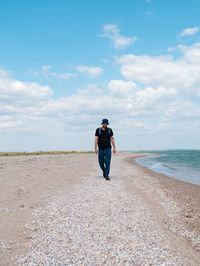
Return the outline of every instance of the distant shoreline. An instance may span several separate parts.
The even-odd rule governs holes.
[[[27,152],[0,152],[0,156],[14,156],[31,155],[48,155],[65,154],[86,154],[95,153],[95,152],[90,150],[86,151],[77,151],[71,150],[73,151],[43,151]],[[117,153],[120,153],[125,151],[117,151]]]
[[[35,152],[0,152],[0,156],[12,156],[29,155],[46,155],[51,154],[49,155],[62,154],[80,154],[87,153],[85,154],[91,153],[95,153],[92,151],[37,151]]]

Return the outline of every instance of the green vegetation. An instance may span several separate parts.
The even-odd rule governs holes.
[[[12,156],[29,155],[45,155],[49,154],[50,155],[55,154],[53,155],[58,154],[78,154],[91,153],[95,153],[92,151],[52,151],[46,152],[48,151],[39,151],[35,152],[0,152],[0,156]]]

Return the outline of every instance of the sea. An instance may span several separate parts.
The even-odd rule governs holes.
[[[160,155],[151,155],[134,159],[137,163],[159,173],[165,174],[169,177],[175,178],[180,180],[194,184],[200,185],[200,150],[184,150],[177,149],[175,150],[151,150],[145,151],[147,150],[133,151],[140,153],[155,153]]]

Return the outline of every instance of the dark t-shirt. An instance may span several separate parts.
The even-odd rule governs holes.
[[[99,136],[99,128],[96,129],[95,136],[98,136],[98,147],[100,150],[104,149],[111,148],[110,137],[113,136],[113,132],[111,128],[109,128],[110,132],[110,135],[108,131],[108,127],[107,126],[106,130],[103,130],[101,127],[101,132]]]

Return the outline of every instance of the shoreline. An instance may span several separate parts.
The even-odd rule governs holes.
[[[118,228],[122,227],[122,234],[128,234],[129,229],[123,228],[123,219],[122,213],[130,221],[127,228],[132,228],[133,238],[137,235],[131,224],[133,220],[137,229],[149,234],[145,238],[147,242],[155,236],[150,236],[157,226],[162,233],[158,233],[158,239],[153,239],[151,245],[158,245],[156,253],[162,252],[163,246],[169,241],[170,248],[164,256],[167,260],[172,262],[176,260],[176,263],[192,259],[195,266],[200,260],[199,254],[200,242],[198,238],[200,234],[200,186],[172,178],[156,172],[135,162],[133,158],[151,155],[143,153],[119,152],[112,156],[111,165],[110,181],[105,181],[102,177],[95,153],[82,154],[60,154],[49,156],[18,156],[0,157],[0,188],[2,192],[0,196],[0,209],[1,213],[0,228],[0,261],[3,261],[2,265],[6,265],[11,262],[17,261],[16,258],[21,258],[21,262],[26,260],[31,261],[31,252],[32,246],[36,240],[40,243],[41,239],[48,239],[50,235],[40,236],[46,232],[40,227],[45,223],[43,219],[48,220],[49,226],[62,216],[61,210],[72,208],[78,212],[76,217],[80,217],[79,205],[83,204],[82,208],[84,219],[89,218],[91,207],[93,212],[97,211],[96,215],[103,222],[109,219],[110,212],[116,213],[113,217],[115,224],[119,223]],[[141,250],[147,254],[149,248],[139,239],[135,239],[138,243],[134,256],[141,264],[143,260]],[[103,229],[98,220],[90,225],[98,227],[92,233],[98,234],[98,230]],[[57,212],[49,211],[47,207],[56,204]],[[156,258],[149,256],[148,262],[156,263]],[[151,223],[144,229],[142,224],[147,222]],[[38,217],[45,211],[46,217],[41,216],[41,222]],[[82,227],[86,224],[80,221],[77,225]],[[33,229],[30,225],[33,221],[37,224]],[[106,252],[106,243],[102,247],[102,252]],[[111,210],[103,212],[106,205]],[[48,263],[52,260],[47,257],[44,262]],[[67,205],[59,206],[67,199]],[[38,264],[41,260],[40,253],[38,253]],[[44,252],[41,244],[38,251]],[[65,252],[63,246],[59,248]],[[166,239],[161,241],[161,236]],[[175,258],[172,253],[179,257]],[[116,220],[116,215],[120,216]],[[99,233],[99,237],[104,236]],[[73,239],[73,233],[70,238]],[[128,258],[131,259],[127,253]]]
[[[198,184],[193,183],[185,181],[175,177],[169,176],[166,174],[156,171],[151,169],[146,166],[142,165],[139,163],[135,161],[135,159],[142,157],[146,157],[154,155],[161,155],[163,154],[152,153],[148,153],[150,154],[141,155],[134,157],[134,158],[134,162],[140,166],[152,171],[153,172],[164,176],[168,178],[174,179],[185,183],[195,185],[195,186],[199,186],[200,188],[200,185]]]
[[[191,240],[191,242],[193,238],[190,232],[194,230],[195,234],[194,239],[200,235],[200,185],[195,184],[180,180],[152,170],[145,166],[142,166],[134,160],[139,157],[149,156],[145,154],[146,155],[132,156],[126,159],[130,163],[140,169],[145,175],[150,176],[150,178],[155,180],[156,183],[162,191],[165,197],[172,201],[176,208],[172,209],[173,215],[172,216],[174,219],[170,225],[170,230]],[[193,245],[196,250],[200,251],[200,238],[198,241],[194,241],[194,245]],[[176,225],[178,223],[181,225],[182,229],[177,230]]]

